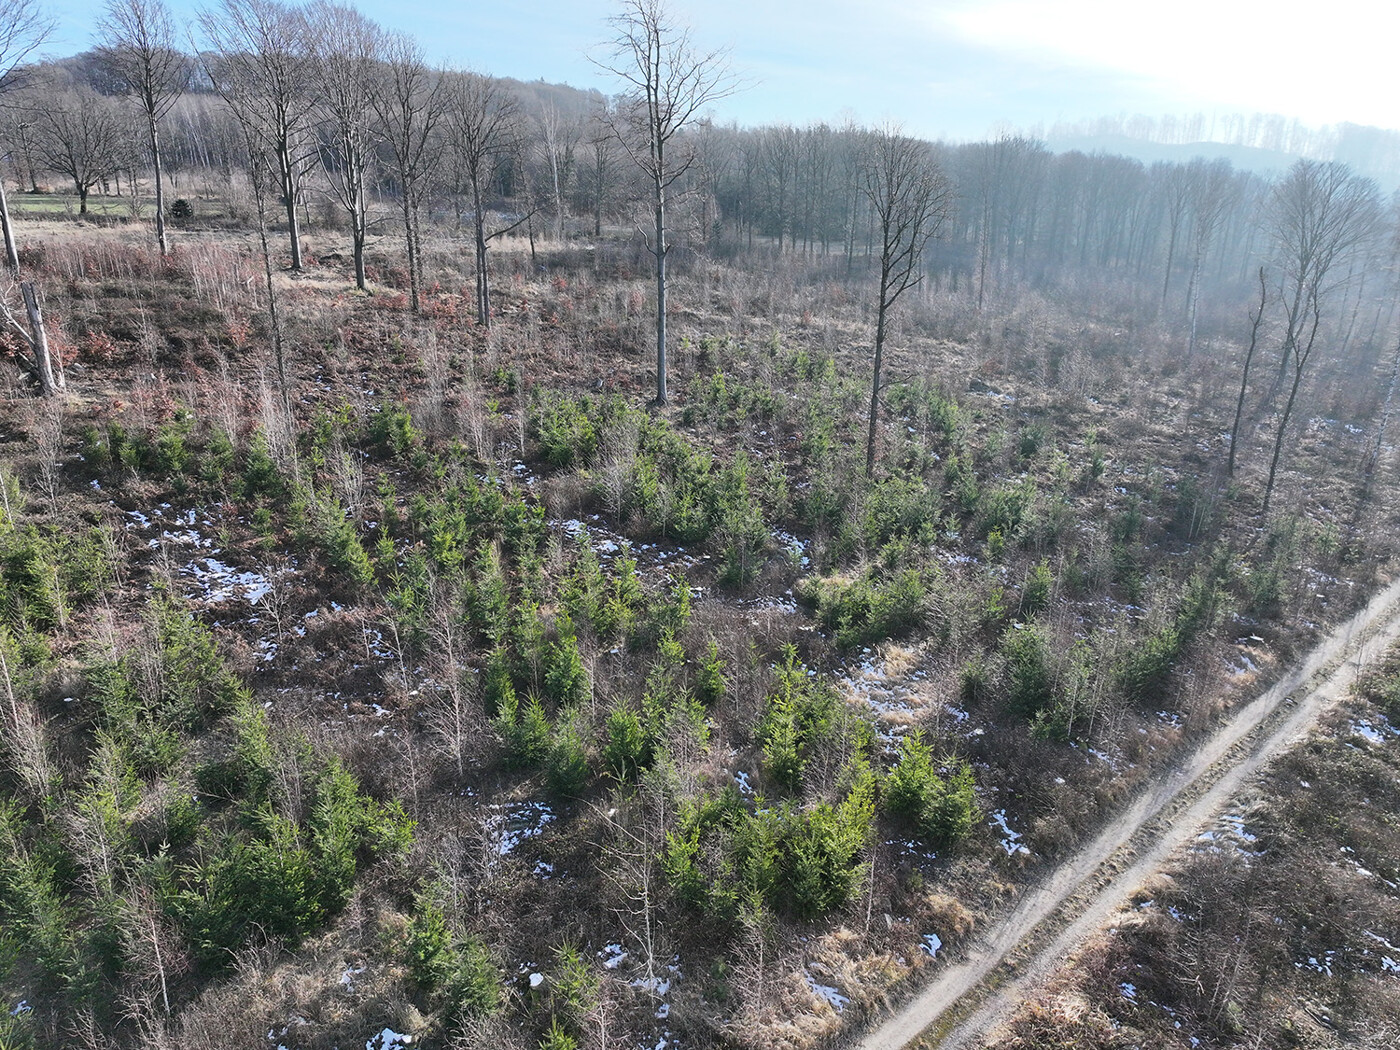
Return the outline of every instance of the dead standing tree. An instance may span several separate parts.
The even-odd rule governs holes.
[[[897,128],[884,127],[871,137],[863,182],[864,192],[871,206],[880,247],[880,270],[877,321],[868,427],[866,474],[873,477],[884,348],[890,311],[904,292],[921,280],[920,266],[926,244],[939,233],[951,207],[953,187],[934,160],[927,144],[901,134]]]
[[[45,329],[39,293],[33,282],[20,280],[20,264],[3,186],[0,178],[0,230],[3,234],[7,262],[14,282],[18,286],[26,322],[22,325],[10,306],[8,296],[0,298],[0,310],[7,325],[13,329],[30,349],[33,362],[24,366],[35,375],[43,395],[52,397],[65,388],[60,359],[56,369]],[[15,69],[40,46],[52,29],[52,24],[35,0],[0,0],[0,91],[15,85]]]
[[[611,60],[598,64],[627,84],[616,111],[606,116],[622,148],[646,178],[654,224],[646,246],[655,259],[657,302],[656,333],[657,365],[657,405],[667,402],[666,341],[667,243],[667,205],[670,188],[690,169],[696,155],[678,136],[708,106],[736,91],[739,85],[730,72],[724,51],[698,52],[691,40],[689,31],[675,23],[659,0],[625,0],[622,11],[610,20],[618,34],[612,43]]]
[[[0,297],[0,311],[5,323],[29,349],[33,361],[22,361],[22,366],[35,377],[44,396],[50,397],[66,389],[61,360],[52,354],[44,325],[44,319],[38,291],[33,281],[17,281],[25,320],[21,323],[16,311],[11,308],[8,295]]]
[[[163,169],[159,127],[161,121],[188,85],[191,68],[190,61],[175,45],[175,35],[169,10],[161,0],[109,0],[99,26],[104,41],[96,49],[104,64],[117,81],[126,88],[143,112],[154,174],[156,234],[162,256],[169,251],[165,220]]]

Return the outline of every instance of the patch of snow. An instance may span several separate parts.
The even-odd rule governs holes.
[[[999,809],[992,814],[989,826],[997,828],[1002,832],[1001,846],[1008,856],[1013,856],[1020,854],[1029,856],[1031,852],[1028,848],[1019,842],[1022,835],[1009,827],[1004,809]]]
[[[629,958],[629,953],[625,951],[621,944],[608,944],[597,955],[606,969],[616,969]]]
[[[1393,952],[1400,956],[1400,948],[1397,948],[1379,934],[1375,934],[1368,930],[1362,930],[1366,936],[1370,938],[1389,952]]]
[[[1332,965],[1337,953],[1334,949],[1324,952],[1321,960],[1315,957],[1309,957],[1306,963],[1295,963],[1295,967],[1300,970],[1306,968],[1329,977],[1333,976]]]
[[[789,555],[798,560],[802,569],[810,566],[810,558],[807,553],[807,543],[795,536],[783,530],[774,530],[772,534],[773,538]]]
[[[1202,847],[1208,852],[1219,853],[1226,847],[1231,848],[1237,853],[1247,856],[1257,852],[1252,848],[1258,837],[1245,830],[1245,818],[1238,814],[1228,813],[1219,818],[1216,828],[1201,833],[1197,838],[1197,842],[1206,844]]]
[[[395,652],[385,643],[382,631],[366,627],[362,631],[364,645],[369,654],[378,659],[393,660],[396,656]]]
[[[843,1013],[844,1009],[850,1002],[849,997],[844,996],[834,987],[818,983],[812,973],[806,972],[805,977],[809,988],[816,996],[829,1004],[837,1014]]]
[[[789,590],[782,596],[776,596],[766,595],[750,599],[742,599],[735,603],[738,608],[748,611],[771,611],[795,616],[798,611],[796,603]],[[751,621],[755,626],[757,621]]]
[[[903,840],[895,839],[885,841],[886,846],[898,846],[901,855],[915,857],[932,861],[937,859],[937,853],[933,850],[927,849],[920,840]]]
[[[1115,761],[1111,756],[1104,752],[1091,747],[1086,746],[1085,750],[1088,755],[1101,761],[1116,770],[1117,766]]]
[[[532,873],[543,881],[549,879],[553,874],[555,869],[553,864],[542,860],[538,860]]]
[[[387,1027],[368,1040],[365,1045],[365,1050],[396,1050],[396,1048],[410,1046],[415,1040],[415,1036],[398,1033]]]
[[[902,719],[888,720],[882,716],[910,714],[914,710],[905,693],[891,681],[886,665],[867,648],[862,651],[862,661],[850,668],[841,683],[851,695],[868,705],[876,717],[876,732],[888,743],[907,730]]]
[[[558,818],[545,802],[528,802],[516,804],[491,807],[503,811],[488,819],[486,829],[497,843],[498,852],[502,856],[510,855],[523,841],[541,835],[548,824]]]
[[[630,987],[643,989],[663,998],[668,994],[672,983],[670,979],[654,976],[649,978],[637,978],[628,983]]]
[[[1360,736],[1372,744],[1379,745],[1384,743],[1386,738],[1379,729],[1372,725],[1369,720],[1360,719],[1351,723],[1351,730],[1353,734]],[[1390,731],[1394,733],[1393,728],[1386,726]]]
[[[204,600],[213,603],[241,599],[248,601],[250,605],[256,605],[272,591],[272,583],[263,575],[256,572],[238,570],[212,557],[197,557],[180,569],[182,575],[192,578],[199,586]]]

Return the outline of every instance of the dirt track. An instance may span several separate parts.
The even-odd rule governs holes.
[[[962,960],[937,972],[929,986],[853,1044],[861,1050],[897,1050],[924,1036],[922,1045],[948,1050],[973,1045],[1008,1017],[1038,981],[1046,976],[1121,906],[1127,897],[1177,849],[1198,834],[1257,771],[1309,727],[1328,704],[1346,694],[1359,669],[1380,656],[1400,635],[1400,583],[1399,579],[1384,589],[1362,610],[1331,633],[1300,663],[1260,696],[1235,712],[1216,732],[1183,757],[1077,853],[1025,892],[1015,909],[974,944]]]

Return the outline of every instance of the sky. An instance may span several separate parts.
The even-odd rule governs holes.
[[[728,51],[730,64],[745,86],[713,109],[716,120],[737,123],[896,122],[913,135],[954,140],[980,139],[1005,129],[1044,135],[1056,122],[1079,122],[1105,116],[1277,113],[1312,126],[1349,122],[1400,130],[1400,102],[1392,44],[1400,33],[1400,7],[1371,0],[1272,0],[1175,0],[1171,5],[1104,0],[668,0],[668,8],[692,29],[697,46]],[[358,9],[384,26],[417,36],[430,59],[497,75],[615,91],[617,83],[588,60],[608,57],[609,22],[620,6],[607,0],[519,0],[484,5],[457,0],[359,0]],[[102,0],[45,0],[60,25],[45,53],[56,56],[82,51],[92,44],[91,25]],[[195,0],[167,0],[178,17],[187,19],[201,5]]]

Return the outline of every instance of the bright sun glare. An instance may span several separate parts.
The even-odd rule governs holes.
[[[948,26],[972,42],[998,50],[1011,50],[1052,63],[1070,63],[1139,77],[1162,94],[1199,108],[1280,113],[1314,124],[1348,121],[1400,129],[1400,93],[1396,93],[1393,50],[1400,14],[1387,6],[1361,0],[1335,0],[1330,4],[1264,3],[1254,0],[1183,0],[1171,5],[1131,4],[1116,0],[979,0],[930,15],[932,30]]]

